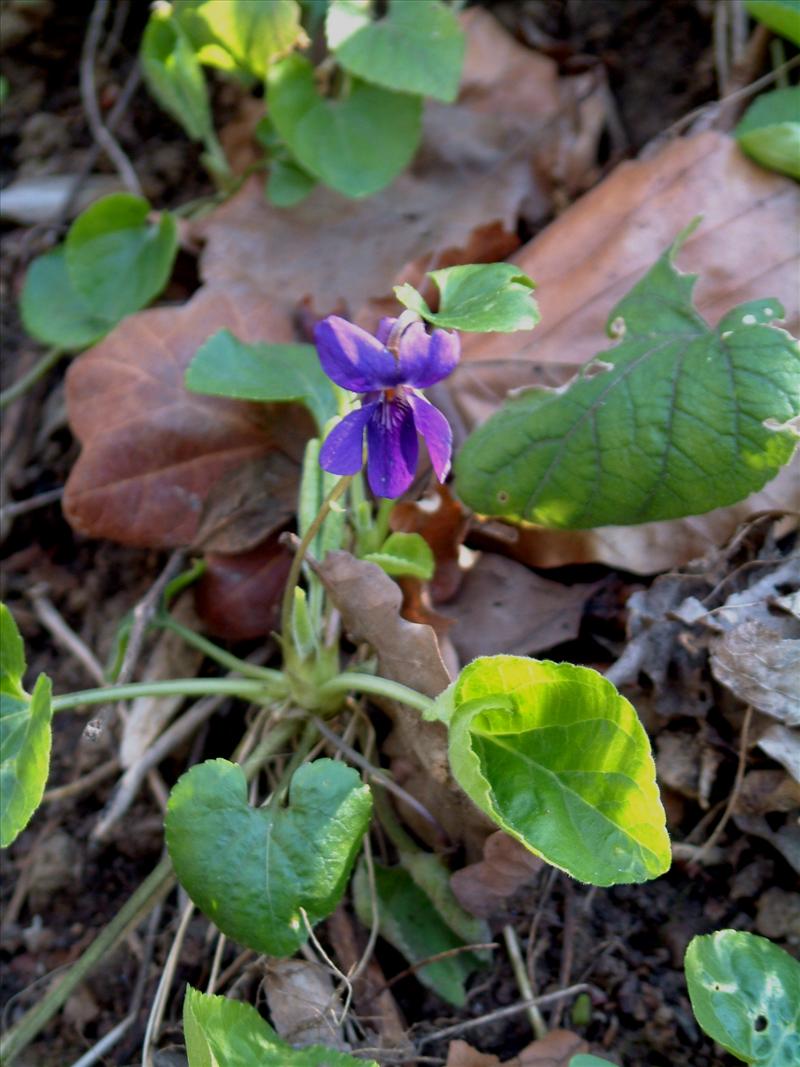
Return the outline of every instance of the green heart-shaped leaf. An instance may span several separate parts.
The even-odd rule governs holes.
[[[25,827],[40,804],[49,771],[52,709],[50,679],[44,674],[39,675],[31,696],[21,687],[26,665],[22,639],[10,611],[4,604],[0,604],[0,846],[7,847]]]
[[[744,1062],[762,1067],[795,1067],[800,1061],[800,963],[783,950],[765,938],[748,933],[728,929],[693,938],[686,951],[685,972],[690,999],[697,1022],[711,1038]]]
[[[63,246],[59,246],[51,251],[34,259],[27,272],[21,296],[20,309],[24,326],[28,333],[43,343],[70,351],[77,351],[88,347],[100,339],[115,325],[116,321],[105,318],[77,292],[71,281],[67,268]]]
[[[429,272],[427,276],[433,280],[440,292],[439,310],[433,313],[419,292],[408,283],[395,287],[394,292],[399,301],[436,326],[472,332],[513,332],[523,329],[532,329],[540,320],[538,308],[532,294],[534,282],[512,264],[506,263],[460,265]]]
[[[268,76],[267,103],[274,125],[303,169],[344,195],[354,197],[368,196],[387,185],[408,165],[415,152],[421,133],[421,98],[405,93],[396,93],[353,78],[346,94],[340,99],[325,99],[318,94],[311,62],[293,54],[271,68]]]
[[[316,350],[313,346],[300,344],[247,344],[239,340],[226,328],[216,333],[200,347],[186,371],[185,382],[188,389],[200,393],[264,402],[296,401],[305,405],[315,418],[320,429],[337,413],[337,401],[332,384],[322,370]]]
[[[157,223],[148,222],[150,207],[145,199],[125,193],[116,193],[98,200],[79,216],[71,226],[65,242],[66,263],[71,283],[93,312],[115,321],[144,307],[162,291],[170,276],[177,249],[177,226],[171,215],[165,211]]]
[[[434,714],[449,725],[449,761],[456,780],[479,808],[526,847],[581,881],[601,886],[643,881],[657,877],[670,867],[670,848],[648,738],[631,704],[602,676],[589,668],[509,656],[478,658],[462,670],[457,680],[435,701]]]
[[[763,166],[800,180],[800,86],[771,91],[759,96],[748,109],[733,133],[742,150]]]
[[[618,345],[590,361],[569,385],[558,390],[533,389],[510,400],[468,439],[455,461],[456,486],[463,501],[479,512],[561,528],[588,528],[612,524],[634,524],[698,514],[733,503],[764,486],[794,454],[798,436],[787,424],[800,413],[800,347],[786,331],[770,325],[784,313],[777,300],[755,300],[730,311],[713,331],[691,304],[695,276],[678,273],[671,259],[693,227],[688,228],[612,312],[609,330],[624,335]]]
[[[434,97],[450,103],[457,96],[465,49],[465,35],[454,12],[437,0],[389,0],[388,10],[380,19],[373,19],[373,6],[370,0],[331,0],[326,19],[326,33],[328,45],[342,66],[367,81],[399,91]]]
[[[312,924],[331,914],[340,899],[371,814],[371,793],[353,769],[327,758],[302,766],[292,777],[287,807],[273,801],[259,810],[248,806],[246,778],[240,767],[221,758],[195,766],[177,782],[171,793],[166,818],[166,842],[178,879],[198,907],[227,936],[260,952],[276,956],[292,955],[308,936],[298,909],[304,908]]]
[[[175,7],[175,13],[192,43],[200,62],[232,73],[264,79],[271,62],[285,54],[305,38],[301,23],[301,7],[295,0],[181,0]]]
[[[377,1067],[376,1061],[367,1061],[317,1045],[295,1049],[280,1038],[252,1005],[220,996],[206,995],[188,985],[184,1001],[183,1022],[189,1067]]]

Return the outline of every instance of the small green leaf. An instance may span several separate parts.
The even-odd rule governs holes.
[[[800,179],[800,86],[776,90],[759,96],[749,108],[734,131],[735,136],[744,152],[765,167]]]
[[[105,335],[115,324],[115,320],[104,318],[97,314],[72,285],[67,269],[63,246],[59,246],[51,251],[34,259],[27,272],[21,296],[20,309],[22,320],[27,332],[43,343],[70,351],[77,351],[89,347]]]
[[[394,288],[394,292],[399,301],[436,326],[457,329],[468,332],[512,332],[524,329],[532,329],[540,320],[538,308],[532,294],[534,282],[510,263],[460,265],[429,272],[440,293],[439,312],[432,312],[419,292],[407,283]]]
[[[396,532],[390,535],[378,551],[366,554],[363,558],[378,565],[388,574],[394,577],[408,576],[430,581],[436,567],[432,551],[428,543],[420,534]]]
[[[155,6],[152,10],[142,40],[140,55],[143,75],[149,90],[158,103],[186,132],[191,139],[203,142],[213,134],[213,125],[205,77],[188,37],[170,9],[162,6]]]
[[[766,939],[752,934],[726,929],[710,935],[695,937],[689,944],[685,959],[685,972],[691,1004],[698,1023],[710,1037],[739,1059],[759,1067],[795,1067],[800,1061],[800,963],[786,952]]]
[[[578,1054],[570,1059],[569,1067],[610,1067],[616,1067],[612,1062],[590,1054]]]
[[[457,97],[465,50],[465,35],[453,11],[437,0],[389,0],[388,10],[381,18],[373,18],[373,6],[370,0],[331,0],[326,19],[326,33],[328,46],[345,69],[369,82],[402,92],[414,93],[450,102]]]
[[[317,92],[313,67],[307,59],[293,54],[272,67],[268,76],[267,103],[274,125],[302,168],[343,195],[356,198],[371,195],[392,181],[410,163],[420,139],[422,102],[419,97],[389,91],[353,78],[346,94],[339,99],[325,99]]]
[[[679,273],[671,262],[688,229],[611,312],[609,330],[623,335],[620,343],[591,360],[568,386],[558,390],[532,389],[510,400],[469,438],[455,461],[456,486],[463,501],[478,512],[560,528],[579,528],[640,523],[699,514],[736,502],[764,486],[793,455],[798,435],[786,424],[800,412],[800,347],[787,332],[771,325],[784,311],[776,300],[753,301],[735,308],[712,330],[692,305],[691,296],[696,276]]]
[[[337,411],[336,397],[330,381],[322,371],[316,350],[312,345],[294,344],[246,344],[238,339],[225,328],[215,334],[199,348],[186,372],[185,383],[189,391],[261,402],[300,402],[310,410],[321,429]]]
[[[670,867],[670,848],[648,738],[631,704],[603,677],[589,668],[509,656],[477,658],[462,670],[457,680],[437,699],[433,714],[449,725],[449,761],[455,778],[475,804],[499,826],[533,852],[581,881],[602,886],[645,881],[665,872]]]
[[[271,64],[303,41],[304,35],[300,22],[300,8],[296,0],[223,0],[180,0],[176,7],[176,14],[192,42],[200,62],[233,73],[240,73],[260,79],[264,78]]]
[[[367,1061],[317,1045],[296,1049],[281,1039],[252,1005],[220,996],[206,995],[188,985],[184,1001],[183,1017],[185,1041],[189,1067],[377,1067],[376,1061]]]
[[[8,847],[25,827],[40,804],[48,774],[51,744],[52,694],[51,680],[45,675],[40,673],[30,697],[23,688],[21,682],[26,669],[23,641],[10,612],[4,604],[0,604],[0,847]]]
[[[775,32],[785,37],[800,47],[800,0],[745,0],[745,6],[749,14]]]
[[[102,198],[80,215],[70,228],[65,244],[66,263],[72,285],[96,313],[115,322],[146,305],[162,291],[170,276],[177,249],[177,227],[170,213],[163,213],[158,223],[148,223],[147,218],[150,208],[145,199],[119,192]]]
[[[278,207],[291,207],[305,199],[316,185],[316,179],[291,159],[283,159],[279,157],[273,159],[270,164],[270,168],[265,190],[267,198],[271,203]]]
[[[275,956],[291,955],[308,939],[299,909],[304,908],[312,924],[331,914],[340,899],[371,815],[371,794],[355,771],[341,763],[324,758],[300,767],[291,780],[288,807],[274,801],[257,810],[247,804],[247,782],[240,766],[218,758],[194,767],[178,781],[171,793],[166,818],[166,842],[177,877],[199,909],[229,937],[256,951]]]
[[[410,962],[414,963],[465,944],[444,921],[426,894],[402,867],[387,868],[375,863],[374,870],[380,934]],[[426,986],[453,1005],[461,1007],[466,1001],[465,981],[483,963],[473,952],[463,952],[417,969],[414,974]],[[360,863],[353,881],[353,890],[356,913],[363,924],[369,928],[372,924],[371,900],[365,866]]]

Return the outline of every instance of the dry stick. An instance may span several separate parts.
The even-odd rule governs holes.
[[[46,584],[38,583],[28,593],[38,618],[54,639],[60,645],[82,664],[86,671],[98,685],[105,686],[107,682],[102,666],[91,650],[74,630],[66,622],[46,594]]]
[[[514,975],[521,993],[528,1004],[526,1012],[535,1037],[540,1040],[546,1035],[547,1029],[542,1016],[535,1004],[533,993],[515,930],[510,923],[503,927],[503,934]]]
[[[112,758],[86,774],[64,785],[47,790],[42,797],[42,804],[61,801],[74,798],[90,791],[107,779],[114,776],[120,769],[118,758]]]
[[[715,846],[727,824],[733,812],[741,787],[746,767],[747,758],[748,738],[753,711],[753,707],[748,705],[745,714],[742,726],[736,774],[727,805],[723,814],[718,824],[698,853],[696,858],[699,863]]]
[[[526,966],[528,978],[532,989],[535,989],[535,973],[536,951],[534,945],[540,922],[544,912],[544,908],[559,872],[557,868],[551,867],[548,872],[529,930],[526,947]]]
[[[518,1003],[454,1025],[424,1036],[417,1043],[420,1047],[438,1040],[452,1037],[471,1029],[527,1011],[529,1007],[542,1007],[556,1002],[560,999],[589,991],[592,987],[586,983],[578,983],[565,989],[538,997],[529,1001],[522,1001]]]
[[[129,192],[137,196],[142,196],[142,188],[134,168],[124,151],[103,123],[97,98],[95,76],[95,64],[99,42],[109,5],[109,0],[96,0],[90,18],[81,58],[80,69],[80,88],[82,102],[92,136],[105,152],[115,167],[121,179]]]
[[[14,501],[0,508],[0,523],[56,502],[62,498],[64,491],[63,486],[20,501]]]
[[[571,982],[574,954],[574,943],[576,924],[576,912],[573,889],[570,880],[564,880],[564,918],[562,942],[562,950],[559,974],[559,985],[566,986]],[[552,1029],[557,1029],[560,1025],[564,1004],[559,1002],[554,1008],[550,1018],[550,1025]]]
[[[150,1012],[142,1046],[142,1067],[152,1067],[151,1046],[161,1027],[167,999],[172,983],[185,936],[195,909],[193,904],[190,900],[184,908],[177,931],[165,963]]]
[[[217,982],[224,950],[227,942],[226,936],[220,932],[218,936],[209,979],[206,991],[208,995],[213,994],[215,986]]]
[[[253,949],[244,949],[236,958],[219,976],[213,988],[210,985],[207,991],[210,995],[216,993],[217,989],[224,989],[228,982],[255,953]]]
[[[455,947],[432,955],[416,962],[397,974],[380,986],[364,1001],[364,1005],[368,1004],[383,992],[390,989],[398,982],[414,974],[422,968],[445,959],[451,958],[470,951],[475,952],[482,950],[491,950],[500,947],[498,942],[468,944]]]

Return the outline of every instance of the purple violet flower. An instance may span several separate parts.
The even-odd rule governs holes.
[[[444,379],[454,370],[460,355],[459,335],[438,328],[428,335],[421,320],[403,315],[398,318],[383,318],[375,336],[336,315],[320,321],[315,330],[315,340],[323,371],[342,388],[364,394],[361,407],[347,415],[329,432],[320,452],[320,465],[328,472],[341,475],[354,474],[362,468],[364,432],[367,439],[367,469],[369,485],[376,496],[395,499],[403,494],[413,481],[418,461],[418,433],[425,440],[435,473],[442,482],[450,470],[452,431],[444,415],[417,391]]]

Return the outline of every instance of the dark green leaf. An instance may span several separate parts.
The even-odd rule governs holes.
[[[413,963],[465,944],[445,922],[422,889],[416,884],[409,873],[401,867],[388,868],[375,864],[374,869],[380,935]],[[414,973],[420,981],[450,1003],[462,1007],[466,1000],[465,981],[482,963],[474,953],[463,952],[417,969]],[[371,901],[366,870],[362,863],[357,870],[353,883],[354,900],[357,914],[364,925],[370,927],[372,923]]]
[[[194,767],[178,781],[171,793],[166,819],[166,842],[177,877],[199,909],[229,937],[257,951],[274,956],[292,955],[308,938],[299,909],[304,908],[312,924],[329,915],[339,902],[371,814],[371,793],[353,769],[327,758],[300,767],[291,780],[288,807],[274,801],[257,810],[248,805],[246,778],[240,766],[218,758]]]
[[[315,178],[290,159],[275,158],[271,161],[269,174],[266,185],[266,196],[271,203],[278,207],[292,207],[306,198],[317,183]]]
[[[305,39],[300,22],[300,7],[295,0],[181,0],[176,7],[176,13],[192,42],[200,62],[233,73],[240,73],[260,79],[264,78],[271,64]]]
[[[524,329],[532,329],[540,320],[538,308],[532,294],[534,282],[510,263],[460,265],[429,272],[440,293],[439,312],[432,312],[419,292],[407,283],[394,288],[394,292],[399,301],[436,326],[457,329],[468,332],[512,332]]]
[[[378,565],[388,574],[394,577],[409,576],[424,580],[432,578],[435,567],[435,561],[429,544],[420,534],[396,532],[390,535],[378,551],[366,554],[363,558]]]
[[[787,333],[771,324],[784,313],[776,300],[752,301],[730,311],[713,331],[694,308],[690,299],[696,276],[680,274],[671,261],[687,230],[610,314],[609,330],[623,336],[619,344],[592,360],[569,385],[559,390],[534,389],[511,399],[468,439],[455,464],[458,493],[475,511],[553,527],[577,528],[640,523],[703,513],[741,500],[773,478],[794,452],[798,436],[786,423],[800,413],[800,347]]]
[[[389,183],[407,166],[415,152],[421,133],[421,98],[405,94],[399,94],[353,79],[348,92],[341,99],[324,99],[317,91],[312,64],[303,58],[294,54],[277,64],[269,71],[267,101],[274,125],[300,165],[317,178],[346,196],[357,197],[370,195]]]
[[[759,96],[748,109],[734,132],[742,150],[760,164],[768,168],[800,179],[800,86],[776,90]]]
[[[150,207],[145,199],[119,192],[103,198],[88,208],[71,226],[65,244],[66,263],[72,285],[97,314],[114,321],[143,307],[162,291],[170,276],[177,249],[177,228],[171,215],[164,213],[158,223],[147,222]]]
[[[800,47],[800,0],[745,0],[745,6],[748,12],[755,18],[777,33],[785,37]]]
[[[185,381],[189,391],[261,402],[301,402],[310,410],[321,429],[337,411],[336,397],[331,383],[321,368],[316,350],[313,346],[300,344],[246,344],[237,339],[229,330],[223,329],[211,337],[197,352],[187,370]]]
[[[744,1062],[762,1067],[795,1067],[800,1061],[800,964],[786,952],[765,938],[743,932],[726,929],[710,935],[694,937],[687,950],[685,961],[686,979],[693,1010],[698,1023],[711,1038]]]
[[[11,613],[4,604],[0,604],[0,846],[7,847],[25,827],[40,804],[48,774],[51,743],[51,681],[44,673],[38,677],[31,696],[21,687],[26,665],[22,640]]]
[[[188,985],[186,992],[183,1013],[184,1031],[189,1067],[378,1067],[375,1062],[361,1059],[317,1045],[295,1049],[280,1038],[254,1007],[249,1004],[220,996],[206,995]]]
[[[213,134],[213,125],[205,77],[189,40],[170,9],[157,6],[152,10],[142,41],[140,56],[144,78],[151,93],[160,105],[186,132],[193,140],[204,141]]]
[[[399,91],[433,97],[449,102],[457,96],[465,49],[465,35],[453,11],[437,0],[389,0],[387,13],[374,19],[374,7],[370,0],[331,0],[326,19],[326,33],[328,45],[342,66],[366,81]]]
[[[115,324],[115,320],[98,315],[72,285],[67,269],[63,245],[34,259],[28,270],[22,291],[20,309],[23,323],[28,333],[45,344],[71,351],[76,351],[89,347],[105,335]]]
[[[474,659],[435,703],[436,715],[449,726],[449,761],[455,778],[475,804],[499,826],[533,852],[582,881],[601,886],[650,880],[670,868],[670,848],[648,738],[631,704],[600,674],[585,667],[507,656]]]

